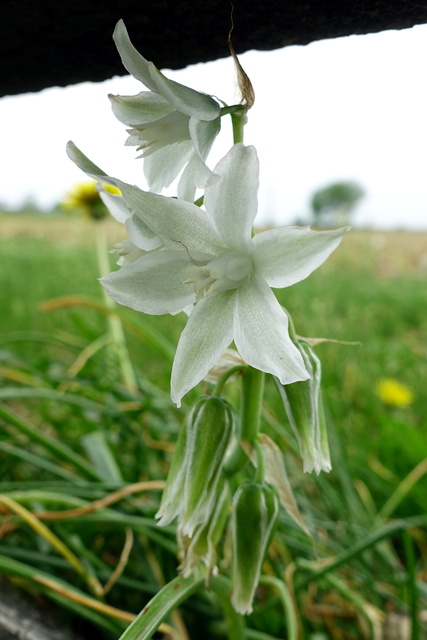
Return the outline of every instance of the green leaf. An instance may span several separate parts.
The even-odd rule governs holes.
[[[21,417],[11,409],[1,404],[0,405],[0,418],[2,418],[14,426],[27,436],[45,447],[61,459],[74,465],[80,472],[94,480],[99,480],[100,478],[97,472],[92,468],[90,464],[79,455],[74,453],[72,449],[55,438],[45,434],[34,425],[27,420]],[[1,392],[7,391],[7,389],[1,389],[0,394],[1,398]]]
[[[82,436],[82,443],[87,454],[100,477],[107,482],[118,483],[122,483],[123,479],[122,475],[112,452],[104,434],[100,431],[96,431]]]
[[[149,640],[162,622],[166,619],[168,615],[199,588],[204,583],[204,577],[193,575],[187,578],[177,577],[166,585],[152,598],[122,635],[119,640]]]

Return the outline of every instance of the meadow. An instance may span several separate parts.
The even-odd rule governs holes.
[[[117,638],[159,587],[176,576],[176,545],[173,525],[160,529],[153,522],[179,427],[198,391],[190,392],[179,410],[169,401],[169,378],[174,349],[185,322],[184,317],[150,317],[108,305],[97,280],[99,269],[95,247],[101,228],[110,248],[123,237],[123,230],[113,222],[90,223],[77,218],[3,215],[0,225],[0,574],[32,594],[43,594],[43,600],[68,625],[79,633],[89,625],[93,638]],[[259,590],[258,603],[248,621],[245,638],[257,640],[292,637],[310,640],[427,638],[427,348],[426,343],[427,277],[427,234],[352,230],[332,257],[308,279],[277,295],[292,315],[299,336],[326,339],[315,346],[323,368],[323,390],[333,468],[330,474],[303,474],[295,440],[274,386],[267,387],[262,429],[281,446],[294,493],[311,537],[300,530],[284,512],[264,567],[265,580]],[[202,626],[207,640],[226,637],[219,602],[205,591],[193,595],[171,618],[163,633],[175,638],[197,638],[196,629]],[[274,576],[285,576],[291,598],[285,605],[274,589]],[[236,402],[236,382],[228,384],[229,401]],[[118,319],[125,332],[126,344],[116,335]],[[111,268],[117,258],[109,253]]]

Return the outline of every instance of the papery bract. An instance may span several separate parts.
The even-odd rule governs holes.
[[[276,376],[284,384],[309,379],[309,374],[300,353],[288,335],[288,318],[269,287],[286,287],[302,280],[323,263],[340,242],[347,229],[317,232],[307,227],[283,227],[263,232],[252,238],[252,226],[257,211],[258,161],[255,148],[236,143],[218,164],[206,185],[204,201],[206,212],[191,203],[146,192],[113,178],[107,178],[119,188],[127,207],[162,243],[163,249],[149,253],[101,279],[101,283],[116,302],[149,314],[176,313],[196,303],[178,344],[172,372],[171,391],[173,401],[179,404],[183,395],[202,380],[233,340],[241,356],[248,365]],[[69,146],[69,156],[92,177],[107,182],[105,174],[93,175],[93,165],[73,146]]]

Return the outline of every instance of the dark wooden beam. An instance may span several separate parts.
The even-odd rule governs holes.
[[[123,18],[134,43],[144,56],[161,68],[181,68],[192,63],[216,59],[229,55],[226,42],[230,24],[231,3],[227,0],[72,0],[65,2],[55,0],[3,0],[1,7],[0,36],[2,51],[2,71],[0,75],[0,95],[37,91],[50,86],[62,86],[84,81],[100,81],[124,72],[111,37],[117,19]],[[271,50],[294,44],[306,44],[314,40],[393,29],[400,29],[427,22],[427,3],[408,0],[234,0],[234,45],[238,54],[250,49]]]

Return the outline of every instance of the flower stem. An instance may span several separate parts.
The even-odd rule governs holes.
[[[242,374],[248,368],[244,365],[236,365],[224,373],[218,381],[215,387],[213,392],[213,396],[220,397],[224,386],[228,379],[234,375],[238,373]]]
[[[282,604],[285,611],[286,619],[287,638],[290,640],[297,640],[298,636],[298,623],[292,598],[284,582],[272,576],[266,576],[264,575],[260,577],[260,583],[269,585],[275,588],[278,592]]]
[[[235,611],[230,601],[230,594],[231,588],[230,581],[222,576],[218,575],[212,577],[211,584],[211,589],[216,595],[224,614],[227,632],[227,636],[229,640],[244,640],[245,636],[245,624],[243,616]]]
[[[241,413],[240,432],[240,440],[245,440],[253,443],[258,435],[260,423],[264,385],[264,372],[249,367],[242,377]],[[248,457],[239,444],[237,444],[224,466],[224,471],[227,476],[235,475],[248,461]]]
[[[235,144],[243,142],[244,136],[244,127],[247,121],[247,117],[245,111],[241,110],[231,113],[233,133],[233,143]]]
[[[131,362],[121,321],[116,315],[109,315],[108,318],[110,334],[119,360],[119,364],[122,374],[123,380],[126,386],[131,393],[136,393],[138,389],[135,373]],[[101,276],[106,275],[110,270],[108,258],[106,233],[105,224],[96,224],[96,245],[98,268]],[[104,289],[102,289],[105,303],[109,309],[115,309],[115,302],[111,300]]]
[[[258,440],[254,440],[253,444],[254,444],[256,455],[257,462],[257,466],[255,478],[255,481],[259,483],[264,483],[265,477],[265,462],[264,455],[262,449]]]

